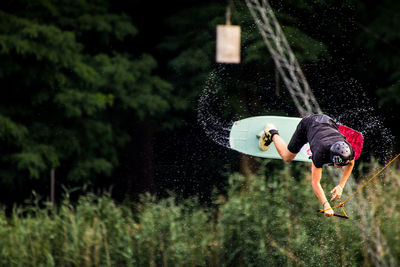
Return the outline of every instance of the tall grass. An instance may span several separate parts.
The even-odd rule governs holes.
[[[286,165],[280,172],[269,173],[265,170],[259,175],[247,178],[235,173],[229,177],[229,187],[225,195],[216,194],[213,208],[205,207],[193,199],[178,202],[174,197],[158,200],[149,195],[143,196],[142,203],[134,208],[117,204],[107,196],[98,197],[88,194],[72,205],[67,197],[58,208],[54,209],[50,206],[39,207],[39,203],[23,208],[15,208],[10,216],[6,216],[3,210],[0,215],[0,266],[283,266],[343,266],[373,265],[362,242],[364,238],[354,223],[356,216],[349,214],[354,219],[325,218],[314,211],[320,206],[312,190],[309,174],[291,169]],[[388,247],[382,248],[382,254],[391,253],[396,264],[400,263],[400,232],[398,224],[400,218],[399,203],[400,173],[393,168],[363,192],[385,239]],[[327,191],[335,185],[328,177],[324,177],[323,186]],[[372,166],[372,172],[378,166]]]

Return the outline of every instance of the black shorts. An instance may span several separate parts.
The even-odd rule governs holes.
[[[311,114],[306,116],[299,122],[299,123],[294,134],[293,135],[287,147],[290,152],[296,154],[300,151],[303,146],[308,142],[307,137],[307,128],[311,125],[312,121]]]

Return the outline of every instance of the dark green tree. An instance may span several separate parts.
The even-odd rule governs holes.
[[[47,181],[50,169],[55,168],[60,183],[67,183],[74,181],[81,185],[92,182],[95,178],[110,176],[120,162],[121,149],[132,141],[132,128],[141,131],[147,127],[137,126],[153,117],[160,118],[168,110],[171,85],[152,73],[158,65],[153,57],[134,50],[129,46],[135,46],[134,38],[138,31],[127,15],[110,12],[111,6],[107,1],[60,1],[10,1],[3,3],[0,13],[0,81],[2,85],[2,95],[0,102],[0,145],[1,151],[0,166],[0,182],[8,188],[15,186],[14,193],[22,192],[31,179],[39,179],[34,182],[40,184]],[[140,154],[142,146],[130,152],[130,156]],[[141,182],[151,183],[151,172]]]
[[[361,52],[357,60],[359,75],[365,80],[364,82],[370,87],[371,95],[377,100],[375,104],[385,115],[387,125],[390,125],[395,135],[399,136],[400,132],[399,128],[395,126],[398,120],[397,115],[400,111],[400,54],[398,51],[398,46],[400,42],[400,34],[398,30],[400,26],[400,19],[398,15],[400,11],[400,3],[396,1],[380,1],[382,2],[367,1],[360,6],[361,12],[358,12],[357,21],[358,33],[355,37],[355,43]]]

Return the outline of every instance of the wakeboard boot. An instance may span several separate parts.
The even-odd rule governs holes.
[[[259,148],[263,151],[269,150],[268,149],[272,142],[272,138],[274,134],[278,134],[278,132],[276,128],[273,124],[267,124],[264,130],[260,132],[260,134],[256,136],[259,138]]]

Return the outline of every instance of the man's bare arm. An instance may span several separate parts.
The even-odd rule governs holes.
[[[351,174],[354,167],[354,162],[356,161],[352,160],[351,160],[349,164],[350,165],[345,166],[344,170],[343,175],[339,184],[341,187],[343,189],[350,175]]]
[[[323,206],[325,210],[325,216],[331,217],[334,213],[330,205],[320,184],[320,182],[322,175],[322,168],[317,168],[312,162],[312,185],[314,192],[320,201]]]
[[[348,165],[344,167],[344,171],[341,179],[338,185],[339,186],[337,186],[331,190],[332,196],[331,201],[336,198],[338,199],[341,198],[343,190],[344,187],[349,177],[352,172],[354,165],[355,160],[351,160],[349,164],[350,165]]]

